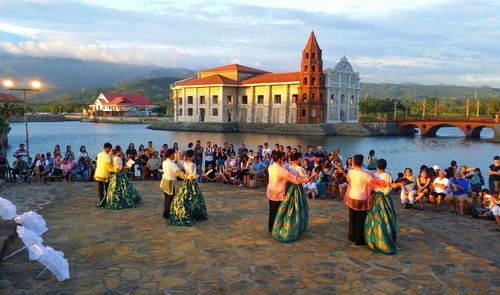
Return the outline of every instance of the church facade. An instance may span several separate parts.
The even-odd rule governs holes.
[[[228,65],[200,71],[195,77],[179,81],[171,85],[171,94],[174,104],[174,121],[179,122],[214,122],[223,123],[228,122],[251,123],[313,124],[324,123],[357,122],[358,117],[359,87],[360,78],[359,73],[355,73],[347,60],[344,56],[334,68],[324,70],[323,65],[322,51],[318,44],[314,32],[312,32],[302,53],[300,72],[273,73],[237,64]]]

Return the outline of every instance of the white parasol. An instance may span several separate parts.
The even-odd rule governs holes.
[[[16,222],[31,230],[36,234],[40,236],[48,230],[45,221],[42,216],[33,211],[29,211],[20,215],[18,215],[15,219]]]
[[[45,271],[47,269],[55,275],[59,281],[63,281],[70,278],[69,271],[69,266],[68,262],[64,257],[64,253],[56,250],[48,246],[44,246],[39,244],[36,244],[32,246],[31,245],[30,250],[33,254],[35,259],[37,260],[45,266],[44,270],[36,277],[39,278]]]
[[[33,253],[29,250],[31,246],[39,244],[40,246],[43,242],[43,239],[35,233],[29,229],[25,227],[21,226],[17,226],[16,230],[19,237],[23,241],[24,245],[23,247],[15,251],[9,255],[4,258],[4,260],[5,260],[15,255],[25,249],[28,248],[29,256],[29,260],[35,260]]]
[[[15,205],[10,201],[6,199],[0,197],[0,217],[4,220],[10,220],[16,217],[17,216],[16,209]]]

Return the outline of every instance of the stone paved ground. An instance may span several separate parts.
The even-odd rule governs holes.
[[[208,208],[209,220],[190,227],[171,227],[161,218],[162,202],[157,182],[136,182],[137,189],[143,194],[144,201],[135,209],[112,211],[96,208],[95,183],[19,184],[3,187],[0,193],[25,209],[39,208],[50,230],[44,236],[46,244],[63,251],[69,260],[72,279],[61,283],[47,273],[37,280],[33,277],[43,268],[37,263],[28,261],[26,252],[4,262],[0,267],[0,294],[196,294],[333,294],[337,293],[468,294],[500,294],[500,276],[499,233],[494,230],[494,222],[478,220],[442,213],[399,210],[400,239],[398,255],[394,256],[373,253],[365,247],[355,247],[346,240],[347,210],[339,201],[319,200],[310,202],[310,226],[302,239],[292,244],[279,244],[266,232],[267,204],[263,190],[251,190],[212,184],[202,186]],[[18,239],[10,251],[21,246]]]

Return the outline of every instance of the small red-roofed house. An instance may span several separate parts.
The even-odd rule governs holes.
[[[113,116],[152,116],[152,110],[157,106],[143,95],[137,94],[103,92],[98,97],[89,107],[92,116],[104,117]]]

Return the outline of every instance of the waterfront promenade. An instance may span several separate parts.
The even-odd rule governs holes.
[[[13,201],[21,212],[36,209],[45,217],[49,231],[43,236],[47,244],[64,252],[69,261],[71,281],[59,282],[47,272],[37,281],[35,277],[43,267],[36,262],[30,262],[25,252],[5,261],[0,267],[0,294],[196,294],[310,294],[363,293],[384,294],[388,293],[411,294],[499,294],[500,288],[498,233],[494,229],[494,222],[428,211],[420,212],[398,209],[400,234],[399,254],[392,256],[373,253],[365,247],[355,247],[346,239],[347,209],[341,202],[330,200],[310,200],[310,222],[308,230],[300,240],[291,244],[277,243],[266,230],[268,203],[263,189],[251,190],[213,184],[201,184],[207,203],[209,221],[196,223],[194,227],[171,227],[161,218],[162,200],[157,182],[134,182],[144,201],[135,209],[111,211],[94,207],[97,201],[95,183],[4,184],[0,189],[0,195]],[[22,246],[17,239],[8,252]]]

